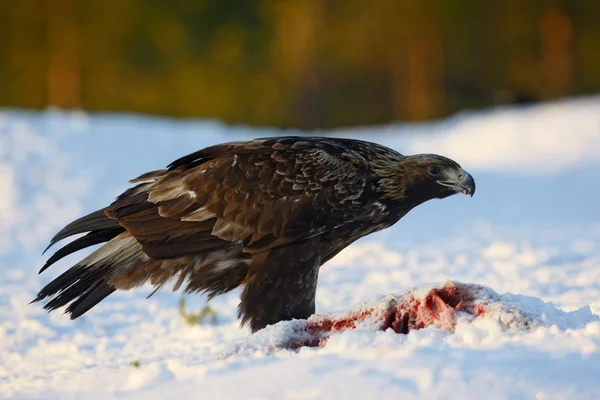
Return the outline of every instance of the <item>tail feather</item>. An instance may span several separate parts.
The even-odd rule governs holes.
[[[75,319],[84,314],[105,298],[116,290],[116,288],[110,285],[105,280],[100,280],[95,283],[83,294],[75,301],[71,303],[65,312],[70,314],[70,319]]]
[[[110,271],[110,266],[93,268],[83,265],[78,265],[71,268],[52,281],[40,290],[34,302],[48,298],[52,298],[43,308],[49,311],[57,309],[67,304],[81,296],[85,296],[93,286],[100,282],[104,281],[105,274]]]
[[[101,209],[76,220],[66,226],[53,237],[48,246],[44,251],[44,253],[51,247],[59,241],[76,234],[95,231],[111,230],[119,228],[124,230],[119,224],[117,220],[110,219],[105,214],[105,209]]]
[[[44,266],[40,269],[39,273],[41,273],[53,264],[63,258],[79,250],[101,243],[107,242],[124,231],[124,229],[120,227],[116,228],[89,232],[88,234],[69,243],[54,253],[47,261]]]
[[[33,302],[49,299],[43,308],[49,311],[57,309],[71,303],[66,312],[71,314],[72,319],[80,316],[110,294],[117,289],[106,281],[118,263],[118,259],[114,260],[100,258],[94,262],[88,262],[89,257],[63,273],[40,290]],[[101,243],[110,242],[114,239],[119,241],[119,237],[125,230],[118,222],[106,216],[104,208],[83,217],[67,225],[53,237],[48,247],[44,252],[59,241],[73,235],[87,232],[87,234],[67,244],[52,255],[41,269],[40,273],[59,260],[79,250]],[[101,248],[91,254],[97,254]]]
[[[105,214],[106,208],[90,214],[68,225],[52,239],[51,245],[71,235],[88,232],[87,234],[67,244],[50,257],[40,271],[40,273],[59,260],[77,251],[100,243],[107,242],[42,288],[32,302],[45,301],[44,309],[50,311],[67,306],[65,311],[73,320],[84,314],[116,290],[129,290],[149,282],[158,289],[173,278],[178,278],[174,288],[175,291],[187,280],[186,292],[205,292],[211,297],[231,290],[239,286],[246,277],[251,256],[242,252],[241,246],[235,245],[214,248],[207,246],[205,251],[194,255],[161,259],[154,258],[145,252],[141,243],[115,221]]]

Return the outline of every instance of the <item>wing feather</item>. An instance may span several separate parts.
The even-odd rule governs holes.
[[[364,214],[364,204],[360,201],[352,201],[361,197],[369,183],[369,173],[367,163],[362,156],[343,148],[328,146],[315,141],[308,142],[298,138],[283,138],[230,143],[211,147],[181,158],[170,165],[168,169],[145,174],[135,180],[140,183],[115,201],[107,210],[107,215],[118,220],[142,245],[145,253],[154,258],[177,257],[205,251],[208,245],[224,249],[234,243],[243,246],[245,251],[254,252],[299,241],[336,228]]]

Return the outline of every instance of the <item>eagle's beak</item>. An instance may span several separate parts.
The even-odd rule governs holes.
[[[475,182],[472,176],[461,168],[459,168],[456,172],[448,175],[448,179],[444,181],[437,181],[438,184],[452,188],[456,191],[472,197],[474,195],[476,187]]]

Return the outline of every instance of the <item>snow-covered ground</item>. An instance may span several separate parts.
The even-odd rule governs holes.
[[[252,130],[204,121],[178,121],[135,116],[49,112],[33,113],[10,110],[0,111],[0,399],[93,399],[132,398],[159,399],[236,398],[258,399],[401,398],[596,399],[600,397],[600,152],[600,97],[464,114],[433,123],[352,129],[326,133],[384,143],[405,153],[432,152],[452,157],[475,177],[478,193],[471,199],[460,195],[420,206],[392,228],[365,238],[342,252],[321,270],[317,299],[317,312],[332,313],[432,282],[457,281],[478,283],[497,291],[511,307],[536,316],[538,323],[520,327],[503,326],[501,314],[457,319],[453,332],[435,325],[403,335],[364,327],[331,334],[325,346],[287,350],[278,345],[295,323],[282,323],[251,336],[236,320],[236,292],[210,302],[218,317],[214,324],[188,325],[177,310],[179,295],[165,290],[146,300],[151,288],[115,294],[75,322],[58,313],[46,314],[38,304],[28,304],[40,287],[79,259],[76,254],[37,276],[45,258],[40,254],[54,232],[75,217],[104,206],[127,185],[127,180],[143,172],[163,167],[181,155],[218,142],[277,134],[274,130]],[[198,296],[186,298],[189,311],[201,308],[205,300]]]

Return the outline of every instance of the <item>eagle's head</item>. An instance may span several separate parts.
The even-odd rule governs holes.
[[[419,154],[403,157],[388,164],[381,171],[380,189],[384,197],[409,204],[411,208],[426,201],[437,198],[444,198],[457,193],[461,193],[471,196],[475,193],[476,186],[473,177],[457,163],[449,158],[433,154]]]

